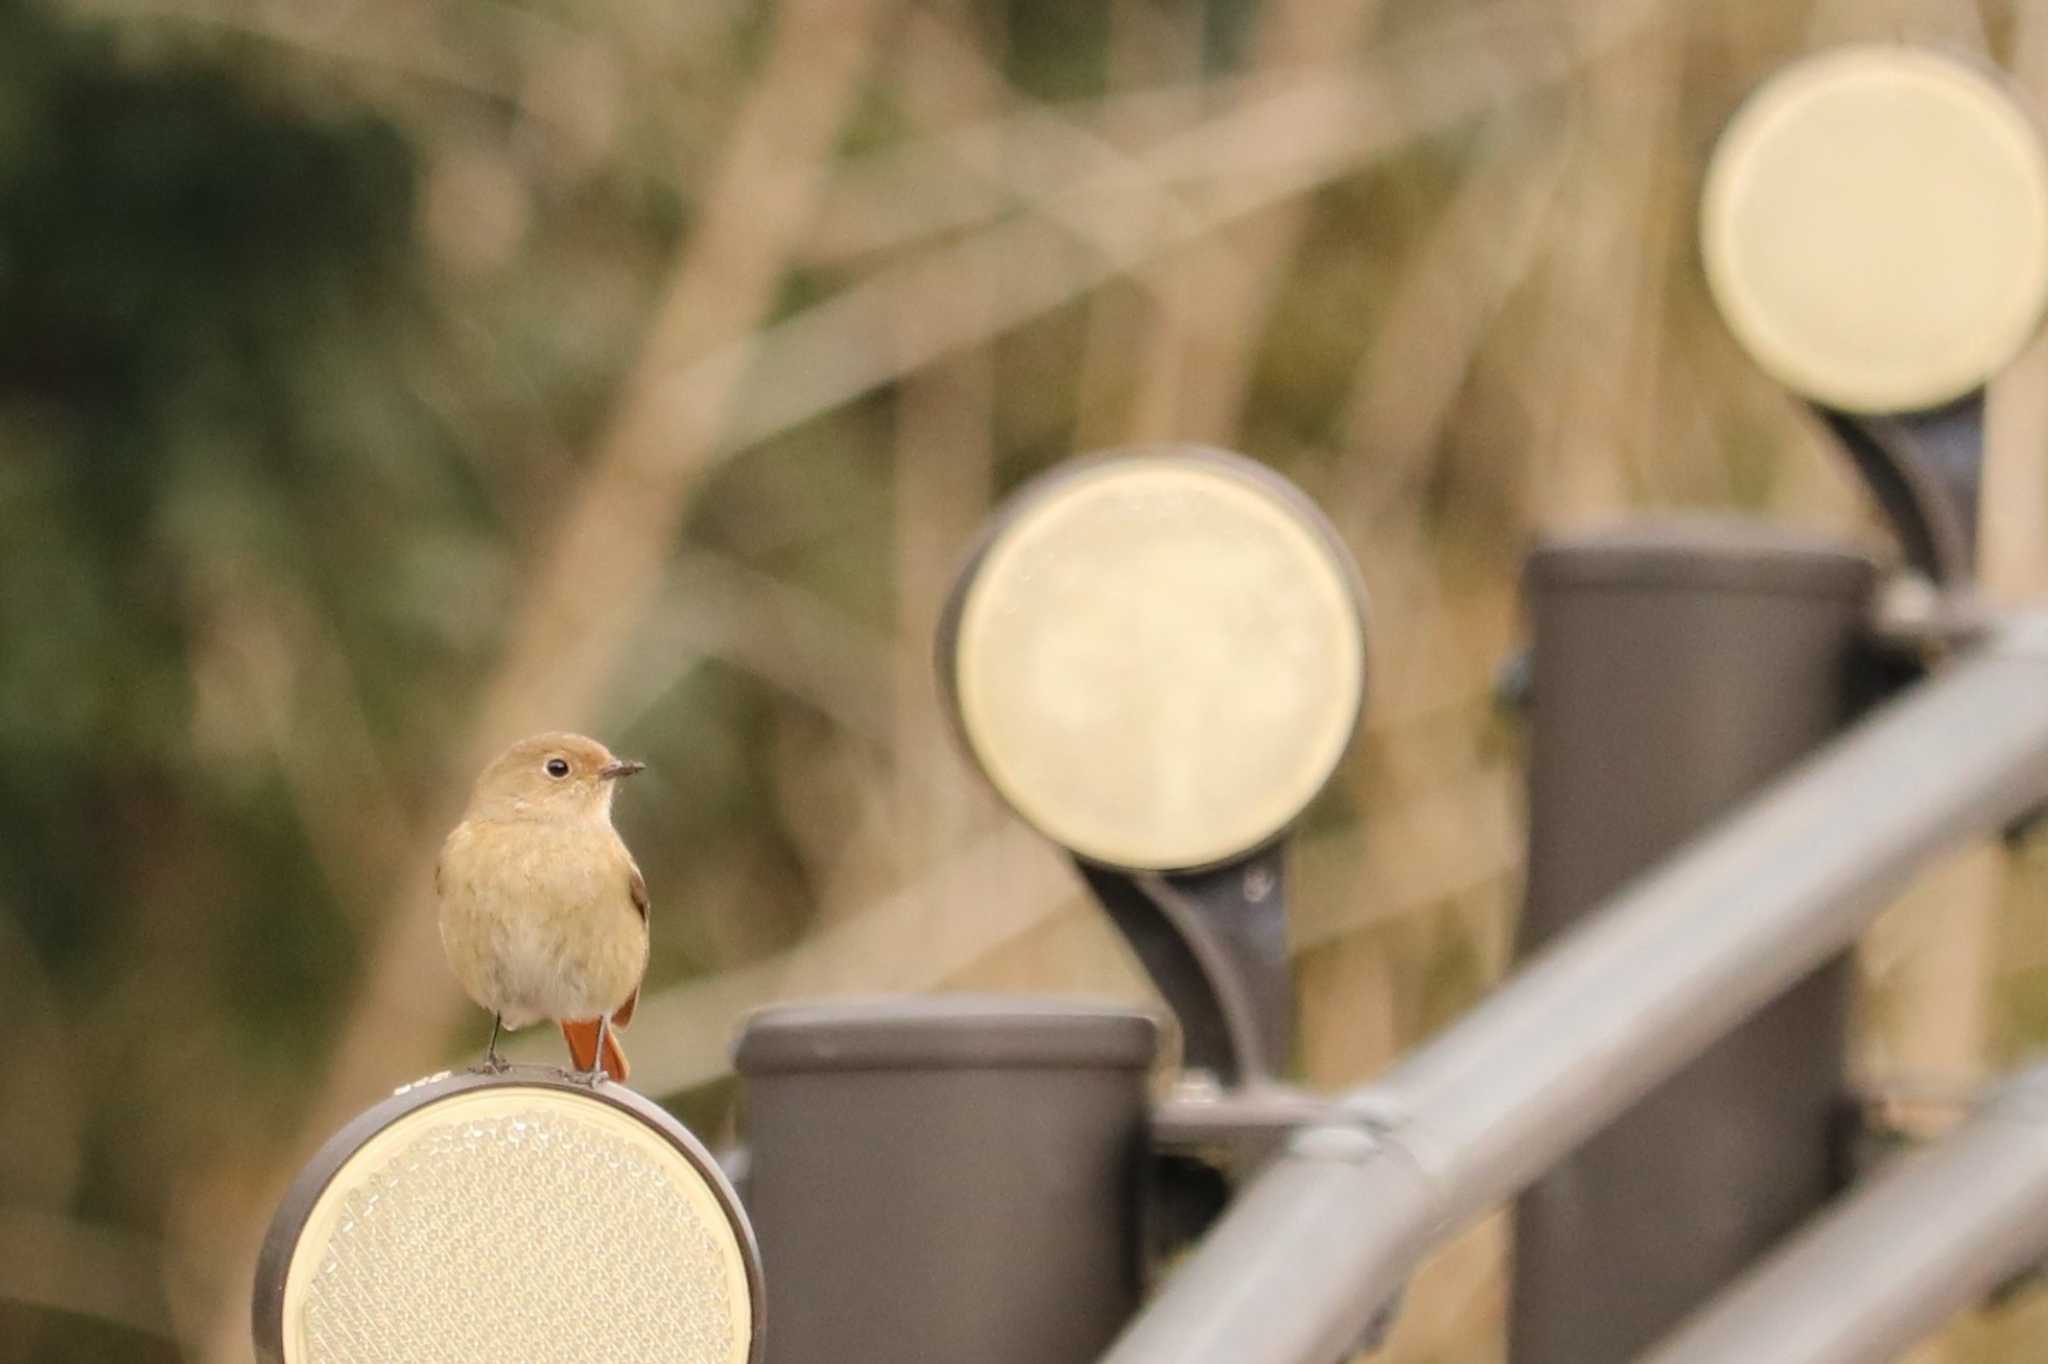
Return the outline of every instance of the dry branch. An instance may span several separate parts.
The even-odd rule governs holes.
[[[533,581],[506,657],[482,700],[477,728],[452,749],[441,808],[398,878],[393,912],[318,1098],[308,1112],[301,1149],[285,1153],[288,1164],[253,1181],[251,1206],[265,1206],[306,1150],[394,1081],[430,1066],[465,1002],[447,986],[432,915],[427,910],[429,878],[440,832],[468,775],[508,740],[532,729],[586,723],[623,641],[656,591],[694,483],[712,446],[736,369],[702,367],[704,355],[744,342],[768,311],[868,62],[888,0],[806,0],[784,11],[761,74],[741,111],[727,156],[661,301],[613,422]],[[245,1285],[261,1224],[233,1226],[220,1245],[189,1248],[221,1272],[220,1305],[207,1332],[208,1357],[225,1363],[247,1358]],[[671,376],[694,362],[698,381],[680,401]]]

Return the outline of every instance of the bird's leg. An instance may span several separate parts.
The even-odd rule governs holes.
[[[498,1074],[508,1069],[508,1063],[499,1056],[496,1050],[496,1046],[502,1027],[502,1014],[494,1013],[493,1027],[484,1060],[475,1069],[486,1074]]]
[[[593,1088],[599,1087],[608,1078],[604,1062],[605,1045],[609,1035],[610,1013],[599,1014],[592,1068],[577,1078]]]

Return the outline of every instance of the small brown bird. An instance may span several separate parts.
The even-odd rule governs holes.
[[[544,733],[518,742],[487,766],[475,784],[465,815],[443,844],[435,875],[442,941],[452,969],[468,995],[495,1017],[482,1070],[503,1070],[496,1048],[499,1032],[550,1019],[561,1026],[577,1068],[590,1081],[627,1079],[628,1065],[615,1033],[632,1019],[649,953],[648,896],[640,870],[610,822],[615,780],[642,771],[644,763],[616,759],[602,743],[573,733]]]

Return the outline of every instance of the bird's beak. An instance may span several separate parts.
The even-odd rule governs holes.
[[[616,760],[599,768],[597,774],[598,778],[607,780],[630,776],[644,770],[645,763],[635,760]]]

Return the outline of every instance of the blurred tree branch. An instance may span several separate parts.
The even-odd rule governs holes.
[[[970,776],[948,733],[934,673],[933,642],[945,598],[994,497],[997,452],[995,363],[985,348],[972,347],[906,377],[896,398],[895,456],[890,472],[895,613],[888,805],[894,869],[904,880],[939,862],[971,827],[987,821],[993,804]],[[1002,52],[985,53],[964,39],[961,30],[973,20],[966,4],[954,3],[919,9],[908,23],[898,79],[913,127],[921,131],[973,120],[1017,95],[998,77]],[[949,303],[966,327],[977,327],[1001,279],[981,279]],[[915,335],[924,325],[922,317],[900,318],[898,334]],[[1010,887],[991,881],[989,894],[1009,897]]]
[[[505,75],[506,63],[492,59],[496,48],[527,54],[564,42],[565,32],[539,14],[512,6],[421,4],[380,6],[376,22],[365,22],[359,4],[337,4],[331,8],[223,3],[219,0],[64,0],[78,14],[132,25],[144,22],[167,22],[208,27],[296,50],[328,62],[360,66],[442,86],[493,101],[519,105],[525,97],[521,82]],[[496,41],[478,43],[480,26]],[[453,32],[461,32],[465,41],[449,41]],[[451,16],[460,7],[461,23]]]
[[[1358,534],[1414,499],[1434,449],[1486,334],[1512,291],[1525,280],[1551,230],[1572,142],[1572,124],[1551,131],[1543,120],[1500,117],[1491,124],[1453,201],[1439,216],[1416,260],[1406,267],[1387,303],[1347,401],[1342,422],[1346,450],[1353,456],[1343,464],[1334,504]]]
[[[218,586],[195,593],[205,599],[193,605],[198,643],[191,668],[202,693],[201,742],[205,743],[207,714],[229,715],[260,730],[270,760],[282,774],[321,871],[339,904],[365,911],[386,888],[385,876],[408,856],[410,817],[373,738],[341,643],[304,594],[283,583],[262,584],[262,574],[220,571]]]
[[[1662,160],[1677,135],[1680,33],[1667,28],[1641,33],[1588,70],[1576,125],[1580,134],[1565,180],[1569,213],[1552,239],[1544,276],[1546,331],[1532,348],[1529,389],[1534,430],[1529,453],[1528,518],[1544,530],[1562,530],[1622,510],[1635,466],[1646,456],[1646,435],[1662,364],[1658,313],[1667,287],[1668,242],[1678,222],[1656,190]]]
[[[1565,79],[1647,25],[1668,19],[1669,0],[1626,0],[1614,5],[1503,0],[1424,24],[1375,46],[1363,59],[1286,66],[1284,82],[1271,72],[1165,84],[1050,109],[1041,103],[852,162],[826,192],[808,259],[832,262],[909,247],[1022,212],[1046,215],[1110,252],[1129,253],[1134,222],[1170,240],[1264,209],[1317,187],[1411,141]],[[1124,146],[1133,129],[1149,130],[1144,146]]]
[[[714,657],[745,670],[819,711],[848,732],[886,750],[893,727],[889,686],[890,642],[802,589],[760,573],[722,555],[694,550],[678,555],[646,629],[636,639],[635,663],[610,685],[604,710],[622,730],[628,728],[701,657]]]
[[[614,419],[533,578],[505,658],[482,698],[475,727],[448,754],[449,782],[435,813],[447,816],[468,776],[509,739],[537,728],[586,723],[624,638],[652,597],[739,368],[721,364],[708,372],[725,381],[677,391],[674,374],[719,347],[740,346],[768,311],[869,60],[889,0],[803,0],[781,13],[767,58],[736,123],[725,161],[654,316]],[[447,986],[427,890],[444,820],[435,818],[404,865],[386,928],[318,1099],[308,1110],[301,1149],[283,1153],[291,1164],[393,1080],[430,1064],[466,1002]],[[268,1207],[289,1176],[289,1165],[246,1182],[247,1203],[224,1227],[224,1244],[184,1248],[200,1265],[211,1265],[220,1282],[218,1303],[204,1329],[208,1358],[224,1362],[247,1359],[246,1274]]]
[[[1997,600],[2014,603],[2039,597],[2048,584],[2048,333],[2038,333],[2011,366],[1991,383],[1987,397],[1985,454],[1978,511],[1979,572],[1985,589]],[[2048,125],[2048,12],[2039,6],[2023,6],[2016,11],[2012,59],[2016,86],[2043,127]]]
[[[1130,438],[1178,438],[1228,445],[1236,438],[1259,349],[1245,338],[1261,336],[1310,221],[1310,202],[1296,198],[1171,254],[1146,276],[1157,302],[1157,340],[1139,351],[1151,359],[1142,372]],[[1280,0],[1257,10],[1247,82],[1252,89],[1284,90],[1297,71],[1312,68],[1320,53],[1355,53],[1378,20],[1383,0]]]
[[[133,1331],[165,1338],[174,1337],[172,1319],[164,1301],[163,1267],[158,1247],[118,1229],[88,1225],[56,1214],[0,1206],[0,1298],[104,1320]]]
[[[1413,104],[1398,99],[1393,58],[1384,58],[1363,77],[1306,76],[1286,92],[1222,114],[1145,155],[1143,181],[1135,184],[1093,177],[1065,191],[1072,203],[1060,213],[1005,222],[874,272],[825,300],[765,329],[743,355],[736,349],[711,358],[678,381],[678,390],[720,392],[735,370],[752,365],[719,447],[728,451],[759,444],[955,351],[1034,319],[1209,233],[1351,173],[1409,140],[1488,109],[1517,93],[1560,79],[1660,17],[1664,0],[1627,0],[1594,24],[1575,10],[1532,17],[1517,5],[1491,27],[1461,21],[1427,45],[1452,48]],[[1199,203],[1183,215],[1154,215],[1149,199],[1159,185],[1206,184]],[[982,317],[955,317],[948,303],[985,278],[1007,282]],[[1059,226],[1083,211],[1103,226],[1085,247]],[[918,332],[904,337],[894,327],[903,316],[926,319]]]
[[[1086,897],[1072,866],[1037,834],[1011,823],[971,841],[880,900],[835,916],[832,925],[776,957],[649,994],[642,999],[634,1031],[635,1084],[653,1094],[671,1094],[729,1074],[733,1023],[752,1009],[790,999],[839,995],[923,992]],[[555,1054],[546,1039],[521,1037],[506,1054],[528,1060]],[[1005,893],[992,897],[988,888],[1001,885]]]
[[[1925,43],[1983,52],[1986,35],[1982,15],[1974,0],[1817,0],[1809,26],[1809,43],[1816,47],[1851,41],[1884,41]]]

